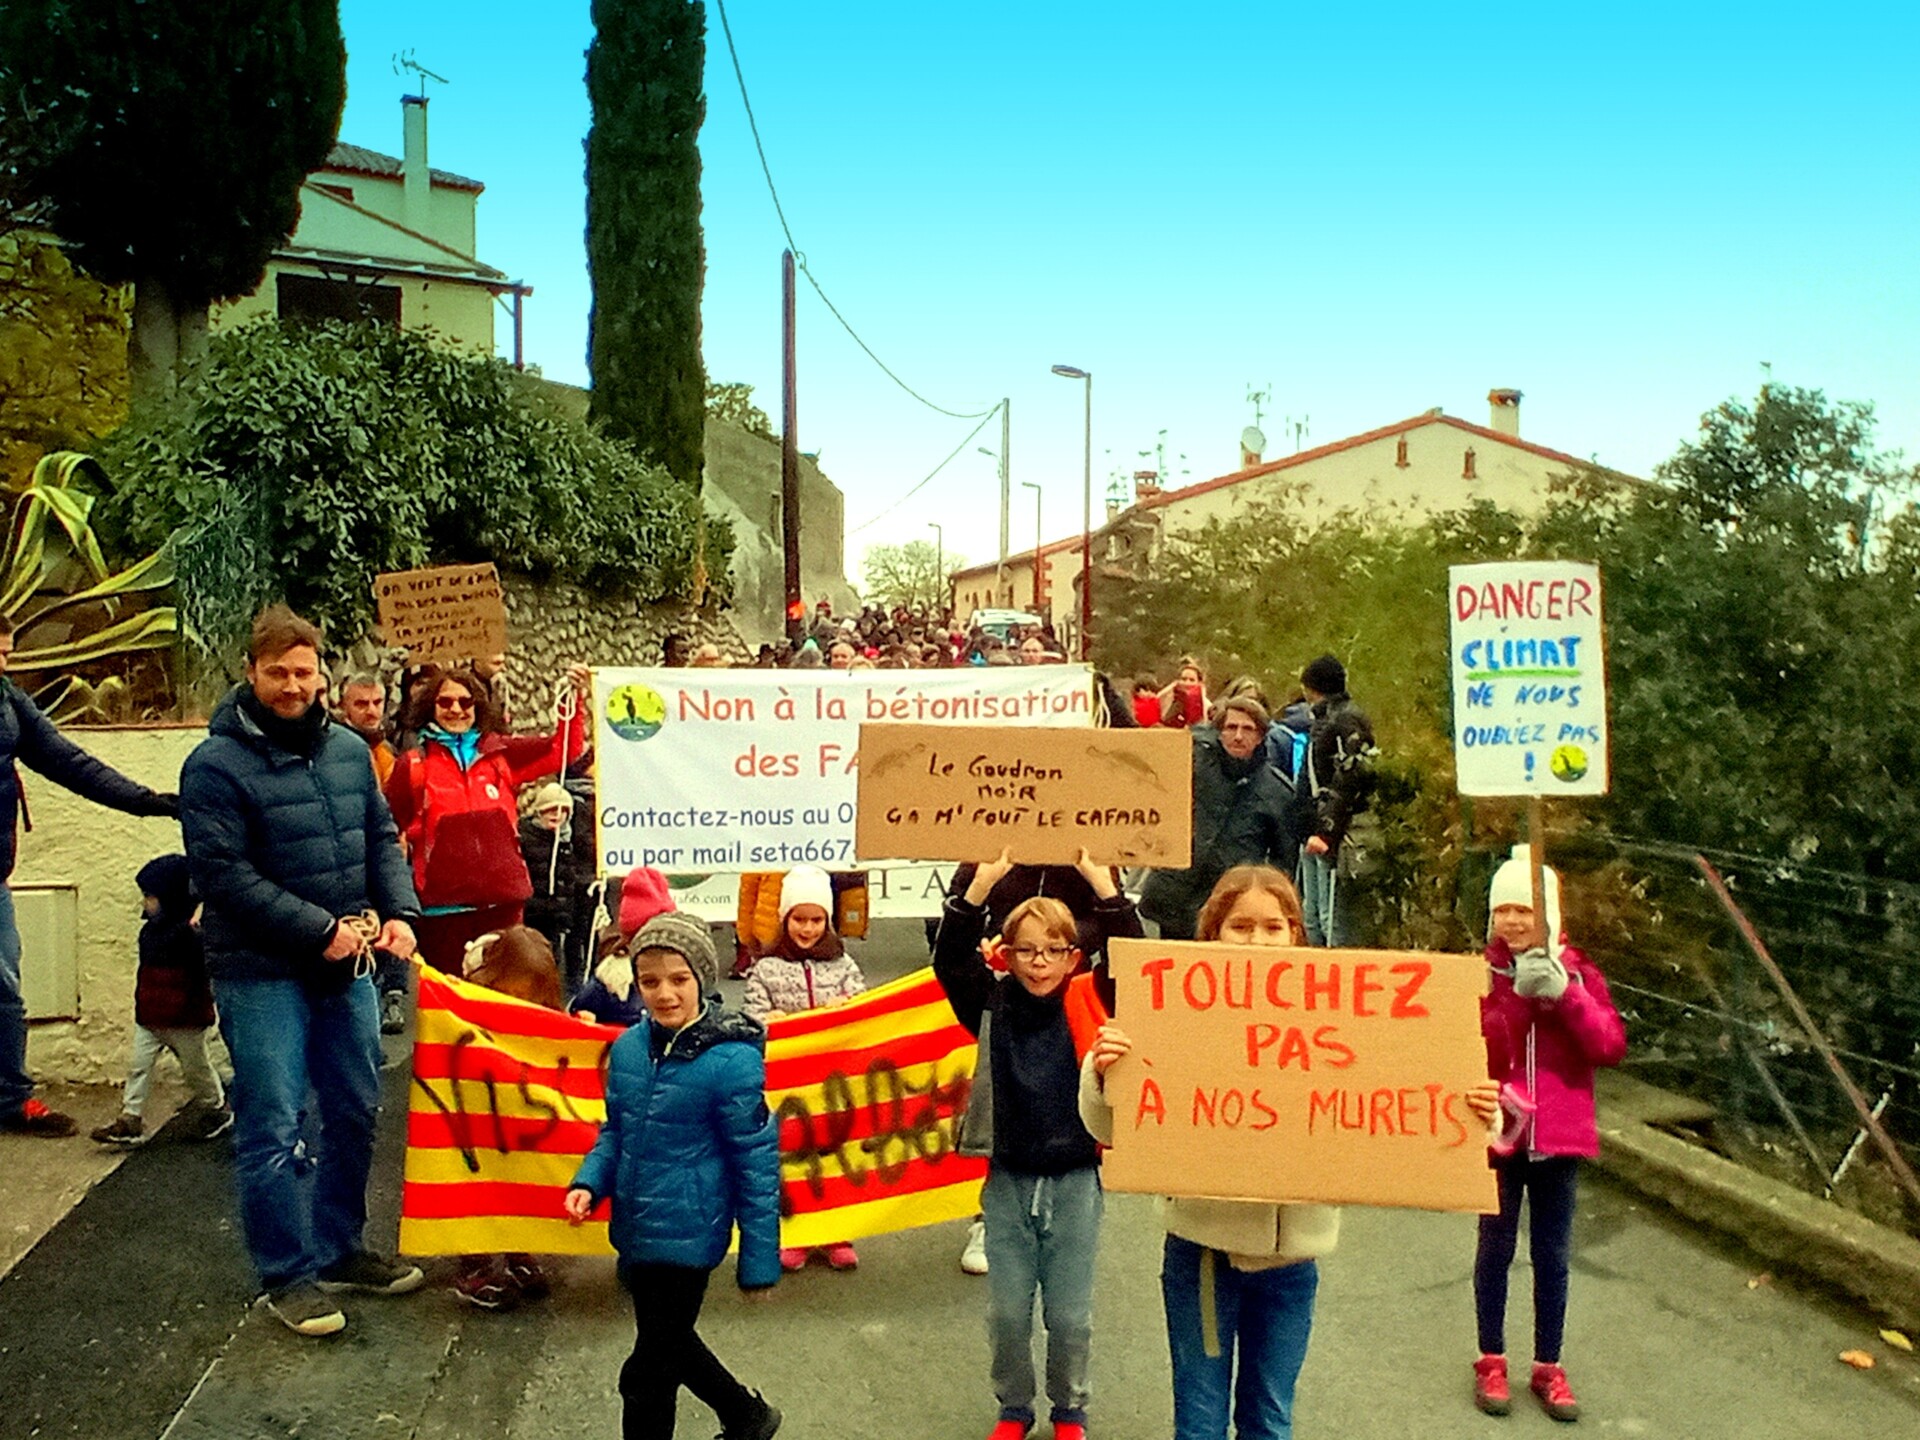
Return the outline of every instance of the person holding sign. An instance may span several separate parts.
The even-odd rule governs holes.
[[[1337,1246],[1340,1212],[1333,1206],[1171,1196],[1164,1201],[1163,1293],[1174,1383],[1175,1440],[1227,1440],[1230,1419],[1240,1440],[1289,1440],[1296,1382],[1308,1347],[1318,1280],[1317,1259]],[[1226,871],[1210,894],[1197,922],[1198,939],[1242,946],[1298,947],[1306,940],[1302,903],[1290,878],[1273,867],[1246,864]],[[1081,1069],[1078,1109],[1089,1130],[1105,1144],[1113,1138],[1113,1113],[1103,1085],[1109,1068],[1133,1049],[1126,1031],[1112,1023],[1103,1026]],[[1498,1114],[1498,1087],[1487,1081],[1466,1091],[1467,1106],[1484,1122]]]
[[[1068,1011],[1070,984],[1083,959],[1074,915],[1058,900],[1039,896],[1014,907],[994,948],[1008,970],[1001,975],[982,954],[987,896],[1014,867],[1004,851],[998,860],[979,865],[964,896],[948,900],[935,946],[934,971],[961,1025],[979,1037],[991,1088],[991,1159],[980,1202],[986,1219],[991,1373],[1001,1415],[988,1440],[1023,1440],[1035,1423],[1036,1376],[1031,1351],[1036,1290],[1047,1330],[1047,1387],[1054,1440],[1085,1440],[1094,1266],[1103,1205],[1098,1147],[1078,1115],[1075,1098],[1081,1053],[1093,1036],[1076,1036]],[[1139,933],[1138,921],[1107,868],[1094,866],[1082,850],[1080,869],[1098,899],[1108,933]]]
[[[517,794],[523,785],[560,772],[583,749],[583,717],[590,702],[589,671],[578,664],[568,670],[576,703],[564,712],[552,737],[497,734],[492,690],[472,670],[441,671],[413,702],[407,724],[420,732],[419,747],[400,758],[385,785],[385,795],[411,857],[415,885],[424,907],[418,941],[422,959],[444,973],[459,974],[466,946],[479,936],[520,925],[534,886],[519,842]]]
[[[1310,1335],[1318,1278],[1317,1259],[1337,1246],[1340,1215],[1338,1207],[1176,1197],[1166,1200],[1162,1284],[1174,1384],[1175,1440],[1226,1440],[1230,1411],[1240,1440],[1285,1440],[1290,1435],[1294,1393]],[[1283,872],[1267,866],[1242,865],[1223,874],[1198,917],[1197,939],[1246,945],[1296,946],[1305,938],[1299,894]],[[1102,1087],[1107,1070],[1132,1048],[1119,1025],[1104,1025],[1080,1072],[1079,1109],[1084,1123],[1105,1144],[1113,1139],[1113,1114]]]
[[[1593,1091],[1595,1069],[1616,1065],[1625,1057],[1626,1033],[1600,970],[1562,937],[1559,876],[1544,869],[1545,920],[1535,915],[1530,846],[1520,844],[1494,875],[1490,891],[1489,992],[1482,1002],[1482,1029],[1508,1123],[1490,1148],[1499,1186],[1500,1211],[1480,1217],[1474,1279],[1480,1357],[1475,1363],[1475,1403],[1487,1414],[1504,1415],[1511,1409],[1504,1341],[1508,1272],[1515,1252],[1522,1199],[1527,1199],[1534,1288],[1534,1356],[1529,1386],[1552,1419],[1574,1421],[1579,1410],[1561,1361],[1578,1165],[1599,1153]]]

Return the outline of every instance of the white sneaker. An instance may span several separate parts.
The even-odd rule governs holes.
[[[970,1275],[986,1275],[989,1270],[986,1248],[986,1227],[984,1218],[976,1217],[971,1223],[967,1240],[960,1257],[960,1269]]]

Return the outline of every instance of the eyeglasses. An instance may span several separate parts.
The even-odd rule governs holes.
[[[435,709],[458,711],[471,711],[474,707],[474,700],[470,697],[448,697],[444,696],[435,698]]]
[[[1053,945],[1041,947],[1019,945],[1011,947],[1010,952],[1013,957],[1025,963],[1030,963],[1044,956],[1048,961],[1056,963],[1064,961],[1072,952],[1073,947],[1065,945]]]

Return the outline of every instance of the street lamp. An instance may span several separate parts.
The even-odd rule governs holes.
[[[1040,613],[1041,579],[1040,569],[1041,537],[1041,514],[1042,486],[1034,482],[1021,482],[1023,488],[1034,489],[1036,510],[1036,537],[1033,555],[1033,608],[1036,615]]]
[[[1051,367],[1053,375],[1084,381],[1085,412],[1083,458],[1083,530],[1081,552],[1080,658],[1084,661],[1090,659],[1090,640],[1092,623],[1091,559],[1091,372],[1075,366],[1057,364]]]
[[[945,609],[946,588],[944,568],[944,534],[942,525],[938,522],[928,522],[929,528],[936,530],[936,567],[935,576],[937,588],[936,606],[943,610]]]

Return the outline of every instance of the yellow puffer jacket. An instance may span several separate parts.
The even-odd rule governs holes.
[[[784,872],[747,872],[740,875],[736,923],[737,937],[755,955],[766,952],[778,941],[780,926],[780,903]]]

